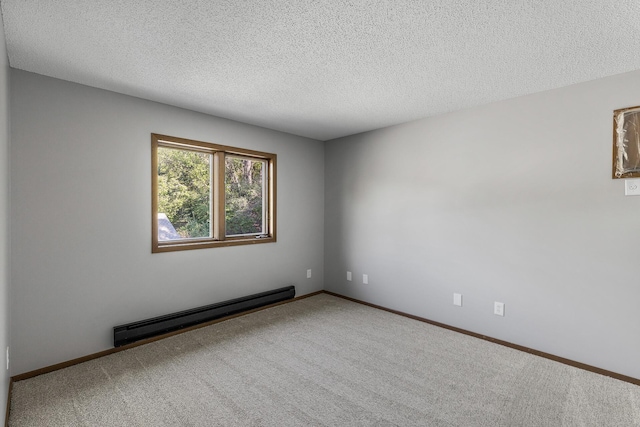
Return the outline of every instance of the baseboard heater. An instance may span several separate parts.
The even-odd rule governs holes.
[[[119,347],[137,341],[188,327],[271,304],[293,298],[295,294],[295,286],[290,286],[226,301],[140,321],[114,327],[114,347]]]

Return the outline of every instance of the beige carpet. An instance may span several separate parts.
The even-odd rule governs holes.
[[[421,426],[640,426],[640,387],[605,377],[335,297],[322,294],[204,328],[14,384],[9,426]]]

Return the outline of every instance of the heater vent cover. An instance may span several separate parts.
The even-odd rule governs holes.
[[[290,286],[277,289],[230,300],[148,319],[114,327],[114,348],[140,340],[156,336],[224,317],[293,298],[295,294],[295,286]]]

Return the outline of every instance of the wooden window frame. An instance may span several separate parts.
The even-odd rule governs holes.
[[[151,134],[152,170],[152,253],[243,245],[249,245],[276,242],[276,154],[204,142],[157,134]],[[164,147],[208,153],[213,155],[213,164],[211,182],[212,187],[211,216],[212,237],[192,239],[186,239],[166,241],[158,241],[158,147]],[[226,236],[225,227],[225,158],[226,154],[267,161],[266,185],[267,207],[265,221],[266,233],[262,235],[238,236]]]

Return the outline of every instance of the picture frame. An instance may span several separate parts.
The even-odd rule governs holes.
[[[613,163],[612,178],[616,179],[640,177],[640,106],[636,106],[622,109],[614,110],[613,117]]]

